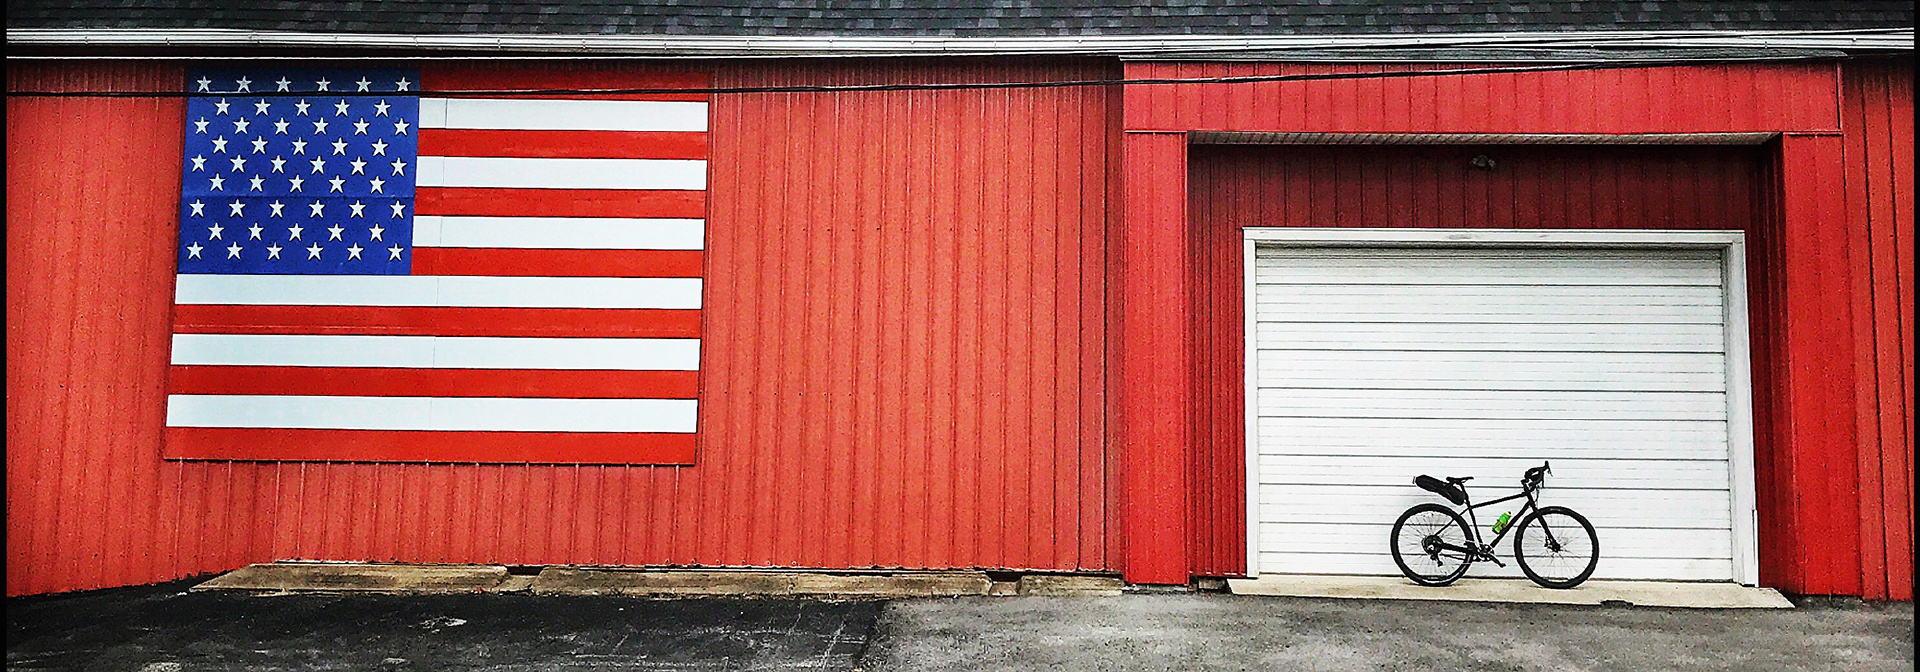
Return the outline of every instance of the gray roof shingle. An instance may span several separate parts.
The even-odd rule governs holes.
[[[1131,35],[1260,35],[1501,32],[1510,31],[1828,30],[1913,27],[1915,5],[1904,0],[1812,0],[1757,2],[1659,1],[1538,2],[1461,0],[1438,2],[1358,2],[1351,0],[1179,0],[1082,2],[1066,0],[575,0],[556,2],[434,2],[415,0],[328,2],[297,0],[7,0],[7,28],[135,28],[158,29],[216,28],[264,31],[437,34],[783,36],[915,36],[976,37]]]

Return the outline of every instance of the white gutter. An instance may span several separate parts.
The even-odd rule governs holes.
[[[758,36],[462,34],[458,35],[294,32],[208,29],[8,29],[8,46],[147,48],[284,48],[425,51],[490,51],[586,55],[740,57],[770,56],[1045,55],[1110,55],[1339,49],[1511,47],[1556,48],[1730,48],[1913,51],[1914,28],[1839,31],[1629,31],[1257,36],[1171,35],[1039,37],[936,37]]]

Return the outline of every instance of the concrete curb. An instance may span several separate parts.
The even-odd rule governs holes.
[[[263,592],[352,592],[436,594],[484,592],[496,588],[508,579],[508,570],[504,566],[484,565],[390,565],[334,563],[288,563],[255,564],[224,574],[192,587],[190,591],[233,590]]]
[[[870,574],[836,574],[812,572],[734,570],[670,570],[660,571],[547,567],[534,579],[530,591],[536,595],[617,595],[663,597],[724,596],[815,596],[860,598],[935,597],[989,594],[993,583],[984,572],[909,572]]]
[[[1522,579],[1464,579],[1448,587],[1435,588],[1418,586],[1400,577],[1267,575],[1254,579],[1233,579],[1228,582],[1233,593],[1241,595],[1375,599],[1393,599],[1589,605],[1618,605],[1722,609],[1791,609],[1793,605],[1774,589],[1749,587],[1726,583],[1636,581],[1589,581],[1576,588],[1564,590],[1545,589]]]

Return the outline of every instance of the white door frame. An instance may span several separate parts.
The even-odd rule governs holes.
[[[1751,372],[1744,232],[1729,230],[1606,230],[1250,227],[1244,228],[1244,280],[1245,422],[1247,501],[1247,576],[1258,578],[1258,356],[1255,299],[1257,246],[1336,247],[1514,247],[1718,249],[1722,257],[1725,315],[1728,436],[1734,578],[1740,584],[1754,586],[1758,581],[1757,517],[1754,472]]]

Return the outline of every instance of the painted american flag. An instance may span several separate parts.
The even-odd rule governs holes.
[[[541,80],[537,73],[432,74],[416,70],[262,68],[209,68],[189,73],[173,342],[168,388],[166,453],[169,458],[690,464],[696,431],[708,105],[702,95],[453,95],[459,89],[564,89],[578,82]]]

